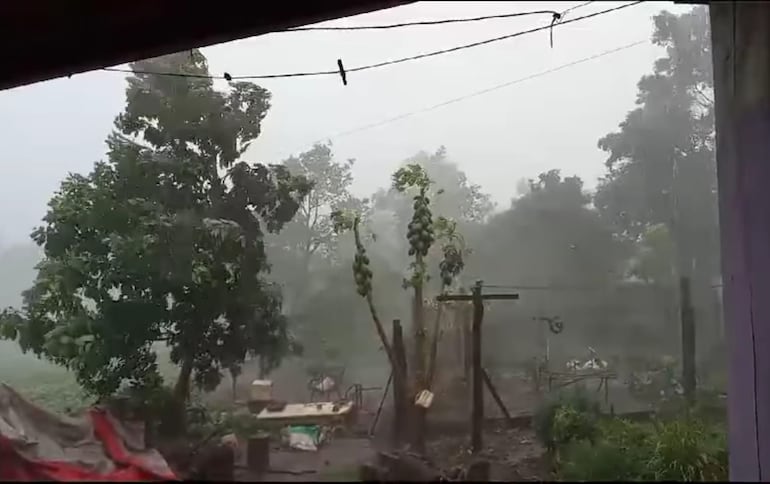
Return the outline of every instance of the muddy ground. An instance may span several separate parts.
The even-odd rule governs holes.
[[[374,460],[378,450],[388,450],[386,446],[365,438],[339,437],[321,446],[317,452],[294,451],[274,446],[270,456],[270,473],[260,476],[248,471],[244,456],[237,460],[236,477],[238,481],[252,482],[267,481],[289,482],[308,481],[324,482],[339,481],[352,482],[358,480],[358,468],[360,464]],[[535,440],[533,432],[529,429],[499,429],[485,433],[485,450],[478,456],[491,462],[490,481],[541,481],[551,479],[545,462],[543,449]],[[446,475],[456,475],[458,469],[465,469],[472,459],[467,435],[433,437],[427,444],[427,458]]]
[[[236,472],[237,481],[357,481],[359,465],[374,458],[378,450],[388,450],[390,445],[392,399],[387,397],[373,440],[365,438],[379,403],[387,376],[378,374],[358,380],[352,371],[345,387],[353,383],[381,389],[364,393],[364,407],[360,415],[356,437],[337,437],[326,443],[316,452],[293,451],[274,444],[270,455],[271,468],[278,472],[259,477],[245,469],[245,456],[239,457]],[[429,414],[429,441],[427,447],[427,457],[439,468],[448,473],[460,466],[467,466],[470,461],[468,426],[470,412],[468,396],[471,390],[467,384],[457,383],[437,390],[434,405]],[[544,451],[537,441],[532,430],[527,428],[507,428],[501,423],[485,431],[485,450],[480,455],[491,462],[491,479],[498,481],[528,481],[547,480],[551,478],[543,457]],[[535,392],[532,384],[524,379],[519,372],[497,372],[489,373],[511,416],[532,415],[545,395]],[[302,364],[293,364],[280,369],[270,376],[274,383],[274,398],[289,401],[306,401],[309,396]],[[618,412],[642,410],[647,407],[630,396],[620,380],[611,383],[606,411],[611,406]],[[224,406],[233,405],[232,386],[225,382],[210,398],[208,402]],[[255,368],[247,368],[239,382],[236,390],[239,401],[247,398],[250,382],[257,377]],[[485,417],[500,418],[504,415],[485,388]],[[604,391],[596,392],[598,380],[587,380],[585,386],[603,403]],[[436,431],[446,428],[446,433]]]

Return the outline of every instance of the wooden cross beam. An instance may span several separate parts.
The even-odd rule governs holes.
[[[436,300],[440,302],[451,301],[469,301],[473,303],[472,348],[472,366],[473,370],[472,387],[472,397],[471,436],[473,453],[479,453],[482,449],[482,428],[484,416],[483,399],[483,387],[485,380],[485,372],[481,365],[482,347],[482,341],[481,328],[484,311],[484,301],[491,300],[519,300],[519,294],[482,294],[483,281],[477,281],[470,295],[459,294],[455,295],[446,294],[437,296]],[[496,392],[489,381],[488,383],[493,396],[497,397]],[[507,413],[504,408],[502,412]]]

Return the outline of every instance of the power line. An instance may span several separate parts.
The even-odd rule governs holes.
[[[639,45],[646,44],[648,40],[642,40],[590,56],[543,71],[477,91],[436,104],[431,106],[406,113],[377,122],[369,124],[338,133],[334,135],[323,139],[333,139],[382,126],[388,124],[449,105],[469,99],[517,84],[523,82],[537,78],[584,63],[631,48]]]
[[[545,14],[552,15],[562,15],[562,13],[552,10],[539,10],[535,11],[531,11],[492,15],[464,18],[458,18],[428,21],[419,21],[377,25],[359,26],[300,27],[279,31],[278,32],[285,33],[303,31],[350,31],[373,30],[381,30],[417,26],[426,26],[474,22],[495,19],[500,19],[511,18],[534,15],[541,15]]]
[[[577,5],[569,8],[561,12],[560,15],[563,17],[567,14],[571,12],[589,5],[595,2],[593,1],[587,1]]]
[[[431,57],[455,52],[537,32],[547,30],[559,26],[588,19],[610,13],[642,3],[643,0],[638,0],[627,4],[586,15],[531,29],[455,47],[378,63],[347,69],[346,73],[359,72]],[[223,79],[228,81],[235,80],[250,80],[317,76],[328,75],[339,75],[340,71],[336,70],[259,75],[232,76],[226,73],[220,76],[167,72],[146,71],[118,68],[104,68],[105,71],[129,73],[133,74],[166,76],[192,78]]]
[[[526,290],[557,291],[595,291],[616,290],[620,290],[640,288],[653,288],[653,286],[637,285],[628,285],[630,286],[618,285],[590,286],[553,285],[506,285],[484,284],[481,286],[485,288],[495,289]]]

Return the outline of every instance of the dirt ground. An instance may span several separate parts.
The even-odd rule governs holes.
[[[236,480],[249,482],[268,481],[293,482],[302,481],[356,481],[358,477],[358,466],[374,457],[378,450],[387,450],[390,442],[392,401],[389,396],[386,401],[373,439],[345,437],[337,437],[321,446],[317,453],[290,450],[275,444],[271,450],[270,465],[275,472],[261,477],[251,474],[245,467],[245,456],[240,458],[236,471]],[[531,429],[499,428],[485,431],[485,450],[480,455],[491,462],[491,481],[528,481],[547,480],[551,478],[543,459],[544,451],[537,442]],[[437,435],[433,431],[428,443],[427,456],[443,472],[450,472],[460,466],[466,467],[472,457],[468,449],[470,437],[463,430],[470,414],[469,402],[470,386],[456,383],[437,393],[429,416],[429,429],[439,427],[444,423],[457,422],[461,430],[451,435]],[[536,393],[531,384],[516,372],[496,372],[489,374],[511,416],[532,415],[543,398],[543,393]],[[301,364],[280,369],[270,376],[274,383],[274,398],[289,401],[305,401],[309,397]],[[645,406],[631,398],[622,382],[616,381],[610,385],[608,411],[610,404],[617,412],[642,410]],[[364,407],[359,416],[358,435],[366,435],[382,395],[380,390],[364,393]],[[250,381],[256,378],[255,369],[247,369],[237,386],[237,396],[242,399],[247,396]],[[504,415],[485,388],[485,417],[500,418]],[[215,403],[232,403],[232,389],[227,380],[213,396]],[[596,394],[598,400],[603,401],[604,391],[596,392],[598,381],[588,380],[585,387]],[[365,386],[384,386],[382,381],[350,381],[345,384],[361,383]]]
[[[372,442],[364,438],[348,438],[340,437],[332,440],[321,446],[317,452],[296,451],[275,446],[271,449],[270,460],[270,466],[271,472],[263,476],[252,474],[246,467],[245,456],[238,460],[236,471],[236,480],[246,482],[270,481],[275,482],[341,482],[353,482],[358,480],[358,465],[371,459],[377,454]]]
[[[491,463],[490,474],[490,481],[546,481],[551,478],[544,458],[545,453],[543,448],[536,441],[534,433],[531,429],[508,429],[500,428],[484,434],[484,450],[477,456],[487,460]],[[449,470],[459,467],[465,468],[471,461],[472,457],[469,443],[469,436],[465,435],[437,437],[428,443],[428,456],[436,465],[445,470]]]
[[[311,481],[322,482],[357,482],[359,465],[374,459],[378,450],[387,450],[369,439],[340,437],[322,445],[317,452],[294,451],[275,446],[271,449],[270,462],[271,472],[262,476],[256,475],[247,470],[244,456],[237,462],[236,477],[237,481],[252,482],[268,481],[287,482]],[[484,434],[485,448],[479,456],[491,462],[490,481],[538,481],[549,480],[550,475],[545,464],[543,448],[535,441],[534,433],[529,429],[498,429]],[[427,444],[427,457],[437,467],[447,474],[458,468],[466,468],[473,457],[470,452],[467,435],[433,437]]]

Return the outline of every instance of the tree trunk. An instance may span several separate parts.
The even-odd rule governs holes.
[[[413,449],[419,453],[424,453],[425,445],[425,433],[426,413],[425,409],[414,404],[415,398],[420,391],[427,388],[426,373],[427,350],[426,331],[424,320],[422,280],[414,288],[413,315],[413,329],[415,345],[414,352],[414,376],[410,394],[410,399],[408,407],[413,415]],[[418,254],[417,259],[418,268],[422,265],[422,257]]]
[[[399,320],[393,320],[392,336],[394,363],[392,368],[393,382],[393,393],[394,411],[393,430],[392,434],[394,446],[399,447],[404,441],[405,429],[409,428],[408,421],[408,406],[407,364],[403,338],[402,328]]]
[[[190,383],[193,367],[193,359],[188,357],[184,359],[174,389],[174,396],[177,401],[182,403],[186,402],[189,396]]]
[[[235,372],[231,371],[230,376],[231,374],[231,383],[232,397],[233,403],[235,403],[237,399],[237,380],[238,376]]]
[[[160,433],[165,437],[175,437],[184,435],[186,432],[186,405],[189,395],[190,382],[193,366],[192,358],[187,358],[183,361],[177,381],[173,390],[173,400],[170,408],[164,408],[160,417]]]

